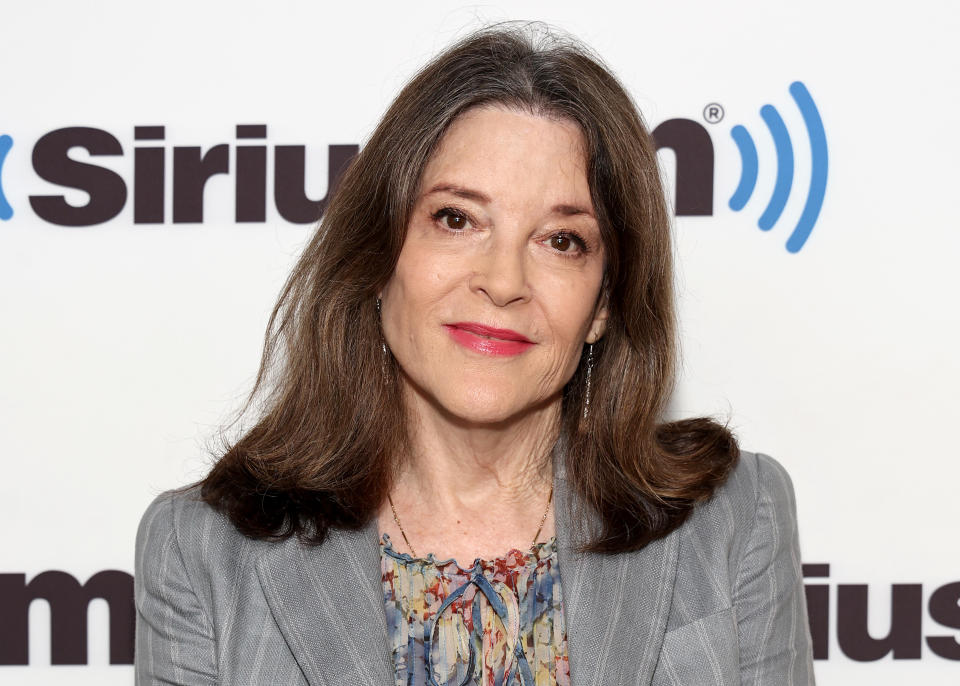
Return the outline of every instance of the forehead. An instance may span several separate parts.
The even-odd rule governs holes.
[[[590,195],[586,169],[586,148],[583,134],[578,124],[571,120],[529,113],[496,105],[472,108],[461,114],[449,125],[424,170],[422,186],[427,187],[439,180],[460,183],[472,182],[484,184],[491,190],[572,195],[571,200],[588,203]]]

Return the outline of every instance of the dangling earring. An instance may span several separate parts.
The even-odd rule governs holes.
[[[593,345],[592,343],[588,345],[586,380],[585,402],[583,412],[583,418],[586,419],[589,411],[591,382],[592,362],[592,349]]]
[[[383,370],[386,371],[387,360],[388,358],[387,350],[385,345],[385,341],[382,334],[382,319],[381,302],[381,298],[378,297],[376,300],[376,306],[378,315],[381,319],[381,346],[383,354],[381,365]]]

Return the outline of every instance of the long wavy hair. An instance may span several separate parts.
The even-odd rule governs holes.
[[[738,457],[737,441],[726,427],[707,417],[664,421],[665,407],[674,387],[678,351],[671,228],[654,145],[635,104],[614,75],[591,50],[574,39],[538,24],[509,22],[483,28],[456,42],[421,69],[396,97],[365,145],[343,174],[317,230],[287,280],[269,322],[260,368],[246,410],[257,407],[255,423],[228,446],[201,484],[202,499],[227,514],[237,528],[249,537],[280,539],[296,534],[306,544],[320,544],[331,527],[360,528],[376,515],[392,486],[397,464],[410,449],[399,372],[392,355],[384,363],[376,295],[391,276],[398,259],[425,166],[451,122],[471,107],[496,105],[577,122],[587,143],[588,179],[607,257],[603,285],[610,313],[605,334],[593,347],[590,412],[584,420],[585,361],[564,387],[559,432],[566,445],[567,478],[578,496],[598,513],[603,526],[581,549],[604,554],[635,550],[675,529],[726,477]]]

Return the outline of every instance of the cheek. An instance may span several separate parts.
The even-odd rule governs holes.
[[[549,360],[545,361],[550,373],[566,377],[570,375],[579,363],[579,354],[585,338],[592,323],[593,303],[580,284],[580,289],[575,289],[569,282],[563,285],[557,284],[549,295],[541,298],[543,316],[549,327],[551,344]],[[584,293],[583,297],[576,297],[576,293]]]
[[[403,339],[416,338],[426,324],[433,322],[435,318],[451,314],[444,313],[440,304],[449,293],[454,290],[462,272],[462,263],[452,256],[423,245],[408,245],[400,255],[393,275],[384,290],[384,306],[387,310],[388,326]]]
[[[442,298],[456,279],[456,269],[434,256],[429,258],[412,259],[402,264],[398,263],[397,269],[393,278],[393,290],[402,302],[401,308],[422,308]]]
[[[544,279],[538,292],[544,313],[552,328],[557,342],[566,346],[579,344],[587,334],[592,324],[596,306],[596,300],[599,293],[599,278],[595,285],[592,278],[581,278],[560,278]]]

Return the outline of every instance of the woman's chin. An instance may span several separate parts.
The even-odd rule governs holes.
[[[511,401],[510,397],[507,393],[495,394],[482,393],[474,394],[468,394],[463,395],[447,394],[442,397],[437,398],[437,403],[445,414],[455,417],[466,423],[477,424],[495,424],[507,422],[511,419],[523,413],[526,409],[523,403]]]
[[[497,392],[472,393],[466,392],[458,394],[451,392],[435,399],[435,404],[443,415],[458,423],[477,426],[486,425],[491,427],[502,426],[516,421],[520,421],[543,408],[549,401],[526,397],[520,397],[509,391],[504,390]]]
[[[420,407],[420,412],[434,412],[454,423],[476,425],[501,425],[520,418],[543,406],[546,401],[523,392],[530,389],[520,387],[514,380],[504,379],[499,383],[489,378],[438,380],[419,383],[404,374],[408,390],[412,392],[410,399]]]

